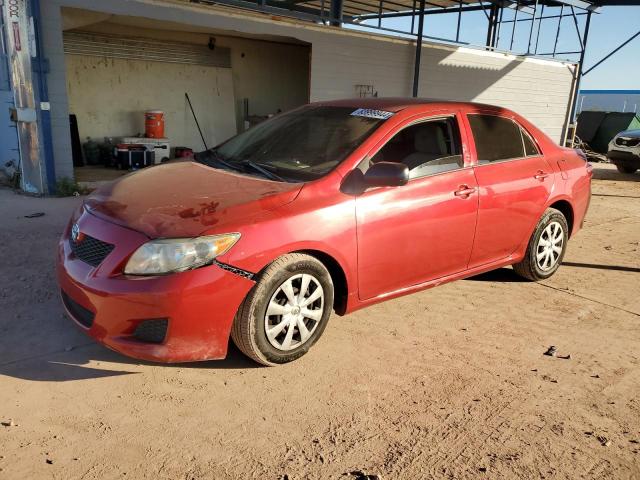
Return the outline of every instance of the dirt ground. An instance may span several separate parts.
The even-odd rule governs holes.
[[[449,478],[640,478],[640,175],[622,175],[607,165],[596,165],[592,204],[584,229],[571,241],[564,265],[554,277],[540,284],[520,282],[508,268],[378,305],[346,317],[333,316],[322,339],[305,358],[278,368],[258,368],[233,348],[227,360],[169,366],[141,363],[113,353],[87,339],[62,313],[53,272],[55,245],[72,209],[81,199],[34,199],[0,191],[0,479],[228,479],[304,479],[357,478],[348,473],[358,471],[388,479]],[[542,355],[551,344],[567,359]],[[27,219],[24,214],[46,212],[44,217]]]

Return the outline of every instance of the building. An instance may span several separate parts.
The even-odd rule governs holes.
[[[76,115],[80,140],[133,135],[143,131],[144,110],[162,109],[167,116],[167,133],[173,146],[204,148],[186,98],[188,92],[208,146],[215,145],[244,128],[247,122],[314,101],[367,95],[388,96],[419,96],[437,99],[484,102],[510,108],[530,119],[559,143],[564,138],[576,88],[576,63],[533,54],[519,55],[499,50],[498,2],[491,6],[487,46],[473,47],[453,40],[447,43],[423,41],[422,20],[416,35],[412,20],[411,35],[390,35],[389,29],[343,28],[378,11],[379,16],[421,13],[420,20],[439,9],[447,12],[486,9],[485,5],[470,1],[440,0],[441,7],[414,1],[396,0],[389,6],[380,1],[327,0],[329,15],[324,0],[295,3],[289,12],[271,1],[224,0],[219,2],[174,0],[5,0],[2,12],[2,53],[0,57],[0,102],[11,111],[11,117],[3,116],[0,125],[0,167],[8,173],[20,171],[22,189],[35,193],[53,192],[56,179],[74,177],[70,114]],[[538,24],[546,17],[536,16],[538,2],[528,7]]]

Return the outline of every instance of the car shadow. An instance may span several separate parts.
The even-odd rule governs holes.
[[[525,282],[526,280],[520,277],[510,268],[503,267],[498,269],[489,271],[466,279],[472,281],[492,282],[511,283],[516,283]]]
[[[614,265],[595,264],[587,263],[563,262],[562,265],[565,266],[581,268],[595,269],[608,270],[629,272],[636,273],[640,273],[640,268],[634,267]]]
[[[220,369],[241,370],[261,367],[246,357],[230,342],[227,357],[222,360],[214,360],[197,362],[168,364],[149,362],[128,358],[97,343],[91,342],[62,350],[16,360],[11,362],[0,365],[0,375],[25,380],[40,382],[60,382],[95,379],[110,377],[140,374],[140,365],[168,368],[213,370]],[[112,368],[100,368],[103,362]],[[118,368],[114,369],[115,364]]]
[[[620,173],[617,169],[605,168],[600,167],[597,163],[593,163],[593,178],[598,180],[617,181],[625,181],[640,182],[640,173],[636,172],[637,173],[630,174]]]
[[[640,196],[626,195],[607,194],[597,193],[592,193],[592,196],[606,197],[623,198],[640,199]]]

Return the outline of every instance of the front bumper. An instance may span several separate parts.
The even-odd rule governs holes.
[[[609,150],[607,154],[607,158],[613,163],[617,165],[627,166],[631,167],[640,168],[640,148],[636,148],[627,150],[621,150],[613,148]]]
[[[241,303],[255,283],[251,280],[223,269],[215,264],[194,270],[162,276],[150,277],[127,276],[121,273],[130,253],[149,239],[142,234],[108,222],[84,212],[77,221],[81,232],[114,245],[114,250],[95,268],[75,257],[69,245],[69,226],[60,239],[57,257],[57,275],[61,291],[67,296],[65,310],[86,333],[104,345],[125,355],[144,360],[163,362],[182,362],[225,358],[227,351],[230,331],[234,317]],[[141,342],[134,334],[138,325],[149,319],[168,319],[167,333],[162,343]],[[89,328],[85,318],[77,318],[78,310],[69,308],[68,298],[94,315]]]

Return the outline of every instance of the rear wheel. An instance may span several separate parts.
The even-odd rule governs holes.
[[[516,273],[523,278],[534,281],[543,280],[550,277],[557,271],[565,254],[569,231],[566,219],[561,212],[550,207],[545,212],[536,227],[531,237],[523,260],[513,266]]]
[[[264,365],[275,365],[290,362],[304,355],[321,336],[328,321],[333,305],[334,290],[330,274],[324,265],[315,258],[304,254],[288,254],[278,259],[267,267],[237,312],[231,334],[234,343],[247,356]]]
[[[620,173],[631,174],[635,173],[638,169],[635,167],[630,166],[626,165],[616,165],[617,168]]]

